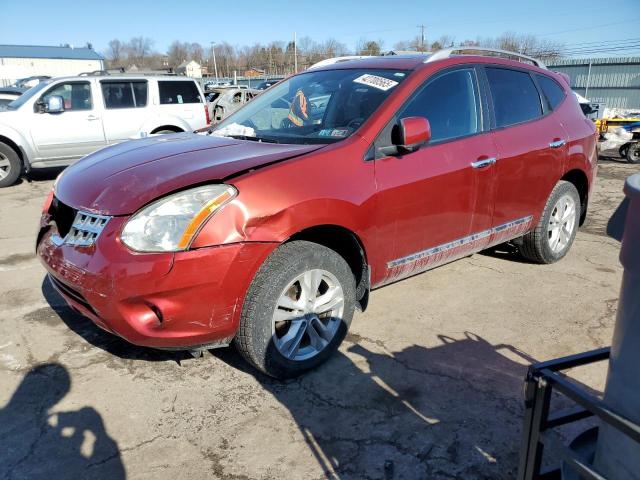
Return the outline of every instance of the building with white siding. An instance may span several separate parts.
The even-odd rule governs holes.
[[[196,78],[202,78],[202,68],[200,64],[192,60],[190,61],[186,61],[180,64],[176,69],[176,73],[181,75],[185,75],[189,77]]]
[[[20,78],[43,75],[55,77],[60,76],[72,76],[85,72],[89,72],[104,69],[104,57],[89,47],[76,48],[69,46],[41,46],[19,45],[0,45],[0,85],[9,84]]]

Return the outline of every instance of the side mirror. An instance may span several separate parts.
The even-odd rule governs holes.
[[[430,124],[427,119],[423,117],[406,117],[399,120],[391,132],[392,144],[377,147],[375,154],[376,156],[395,156],[416,151],[430,140],[431,134]]]
[[[59,113],[64,112],[64,100],[62,96],[53,95],[47,98],[45,106],[45,113]]]
[[[400,120],[393,133],[394,144],[398,147],[398,152],[412,152],[417,150],[428,142],[431,136],[431,131],[429,121],[423,117],[405,117]]]

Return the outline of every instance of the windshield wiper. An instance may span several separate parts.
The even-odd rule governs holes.
[[[252,136],[233,134],[229,135],[224,135],[227,137],[237,139],[253,141],[259,142],[270,143],[280,143],[276,140],[262,137]]]

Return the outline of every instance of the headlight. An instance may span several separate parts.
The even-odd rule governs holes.
[[[212,214],[237,195],[236,189],[228,185],[219,184],[202,186],[170,195],[150,204],[132,216],[123,229],[121,235],[121,240],[133,250],[147,252],[161,252],[186,250],[189,246],[201,227]]]

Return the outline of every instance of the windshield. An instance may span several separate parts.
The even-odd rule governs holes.
[[[347,69],[303,73],[285,80],[266,91],[214,128],[212,135],[224,136],[281,143],[332,143],[348,137],[364,123],[381,104],[408,75],[407,71],[372,69]]]
[[[14,110],[20,107],[30,99],[44,90],[52,81],[46,80],[24,92],[22,95],[12,102],[7,105],[7,109]]]

